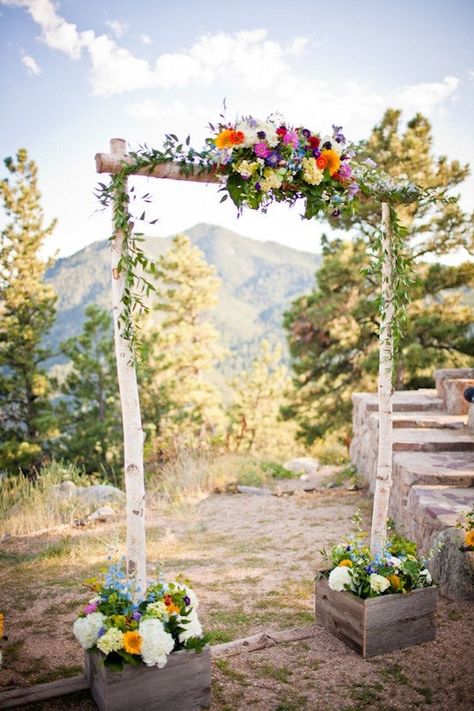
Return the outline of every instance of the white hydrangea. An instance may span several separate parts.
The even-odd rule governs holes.
[[[387,556],[387,561],[388,563],[396,568],[400,568],[402,565],[402,560],[395,556]]]
[[[432,577],[428,569],[427,568],[423,568],[425,569],[420,570],[420,577],[424,577],[425,579],[425,581],[428,585],[432,583]]]
[[[171,653],[174,647],[174,640],[171,634],[165,631],[163,624],[159,619],[147,618],[140,622],[138,631],[142,638],[142,648],[141,655],[144,662],[147,666],[157,666],[160,668],[164,667],[167,661],[167,655]]]
[[[202,637],[202,628],[198,618],[197,613],[194,607],[193,608],[188,616],[180,619],[185,619],[189,621],[185,626],[184,624],[185,629],[179,636],[179,641],[183,643],[192,637]]]
[[[258,137],[258,133],[262,131],[265,133],[265,139],[270,147],[275,147],[278,142],[278,136],[276,132],[276,126],[272,124],[259,120],[255,120],[255,125],[250,125],[247,120],[243,120],[238,122],[235,128],[236,131],[243,131],[245,138],[243,144],[244,147],[251,147],[262,140]]]
[[[120,650],[123,645],[122,643],[123,635],[122,631],[115,627],[113,627],[108,630],[97,640],[97,648],[105,654]]]
[[[187,608],[191,607],[197,609],[199,604],[197,596],[193,590],[187,586],[183,584],[178,584],[177,587],[179,590],[184,591],[186,596],[190,599],[190,603]]]
[[[385,577],[374,573],[370,575],[370,585],[371,589],[375,592],[380,593],[384,592],[390,585],[390,581]]]
[[[151,603],[147,606],[146,610],[146,614],[157,618],[163,620],[168,621],[169,617],[166,606],[163,601],[158,601]]]
[[[329,586],[332,590],[339,591],[343,591],[346,585],[351,585],[352,581],[348,566],[339,566],[330,571],[328,582]]]
[[[95,612],[83,617],[77,618],[73,625],[73,632],[76,638],[84,649],[88,649],[94,646],[97,642],[99,631],[103,626],[105,617],[101,612]]]

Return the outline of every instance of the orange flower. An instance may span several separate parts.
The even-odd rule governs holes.
[[[353,565],[352,561],[348,559],[345,559],[339,562],[341,563],[338,564],[339,568],[340,566],[347,567],[353,567]]]
[[[474,528],[473,530],[467,531],[465,535],[465,546],[469,548],[474,546]]]
[[[230,148],[236,145],[242,144],[245,138],[244,134],[240,131],[236,131],[232,129],[225,129],[218,134],[218,136],[213,140],[217,148],[222,149]]]
[[[175,614],[179,614],[180,610],[180,608],[176,605],[173,603],[171,603],[165,606],[169,615]]]
[[[322,152],[321,157],[325,157],[327,161],[327,166],[331,175],[331,176],[337,172],[340,166],[341,161],[339,156],[333,149],[329,149]]]
[[[320,155],[316,160],[317,167],[321,170],[324,170],[326,167],[328,163],[327,159],[324,155]]]
[[[395,574],[392,574],[387,576],[387,578],[390,582],[391,585],[394,590],[398,590],[400,586],[400,580],[399,576]]]
[[[140,634],[136,631],[128,631],[123,634],[122,641],[123,647],[125,651],[131,654],[136,655],[140,654],[142,647],[142,638]]]

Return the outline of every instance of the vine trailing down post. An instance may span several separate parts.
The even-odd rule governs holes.
[[[220,122],[200,152],[191,147],[189,137],[183,143],[173,134],[167,134],[162,149],[141,147],[135,152],[125,153],[125,140],[112,139],[110,154],[96,154],[97,172],[112,174],[110,185],[99,184],[98,197],[103,206],[113,205],[114,234],[112,240],[112,264],[115,336],[125,440],[125,472],[127,492],[127,547],[128,575],[135,579],[138,587],[144,590],[146,565],[145,554],[143,460],[143,439],[135,371],[136,349],[134,326],[134,311],[145,306],[141,297],[154,287],[135,270],[143,266],[152,268],[140,246],[141,234],[133,234],[126,177],[133,175],[220,184],[221,202],[230,197],[240,213],[244,207],[266,211],[272,202],[285,202],[291,206],[299,200],[304,200],[304,218],[326,216],[335,221],[343,213],[353,213],[365,198],[377,199],[382,204],[382,226],[374,235],[372,269],[381,283],[380,306],[379,413],[380,419],[379,459],[370,550],[376,555],[383,551],[387,535],[387,514],[392,475],[392,386],[397,346],[403,326],[409,286],[412,282],[410,261],[404,255],[405,232],[396,215],[396,204],[450,202],[442,191],[421,188],[405,180],[396,181],[379,171],[373,161],[358,162],[353,146],[347,141],[340,127],[334,125],[332,134],[325,136],[306,128],[289,126],[276,114],[263,122],[247,116],[234,124]]]

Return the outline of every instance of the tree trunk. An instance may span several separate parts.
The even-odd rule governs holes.
[[[118,264],[124,248],[124,237],[121,231],[115,231],[111,246],[111,263],[114,334],[118,379],[121,403],[124,438],[124,459],[127,525],[127,576],[135,585],[135,599],[143,596],[146,589],[145,497],[143,455],[144,432],[142,428],[136,371],[128,341],[121,336],[120,317],[122,310],[122,298],[125,286],[124,274],[118,272]],[[111,153],[120,161],[125,155],[125,142],[121,139],[111,139]]]
[[[380,328],[379,351],[379,377],[378,381],[379,413],[378,462],[372,521],[371,540],[371,550],[374,555],[381,554],[384,548],[387,532],[387,525],[389,498],[392,481],[392,396],[393,392],[392,381],[393,359],[393,334],[392,325],[394,313],[393,300],[393,263],[392,240],[390,217],[390,209],[388,203],[382,203],[382,236],[381,240],[382,266],[381,288],[382,292],[382,312]]]

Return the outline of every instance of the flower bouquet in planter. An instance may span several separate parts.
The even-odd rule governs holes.
[[[93,696],[101,710],[129,708],[133,688],[133,709],[149,708],[164,709],[199,709],[208,704],[210,687],[210,652],[197,615],[198,601],[194,591],[184,583],[159,581],[149,585],[142,599],[137,599],[119,564],[112,565],[102,583],[93,578],[85,582],[94,595],[74,623],[72,631],[86,652],[86,671]],[[193,697],[192,704],[186,698],[186,689],[189,685]],[[180,687],[176,685],[176,673],[180,675]],[[197,689],[202,691],[196,695]]]
[[[427,567],[427,559],[417,557],[416,544],[390,531],[383,552],[374,556],[364,539],[365,535],[360,529],[344,542],[333,547],[329,553],[323,552],[329,567],[320,573],[316,586],[316,613],[317,621],[358,652],[367,657],[410,646],[417,643],[434,639],[436,632],[434,614],[436,609],[437,591]],[[360,519],[357,513],[354,520],[360,525]]]

